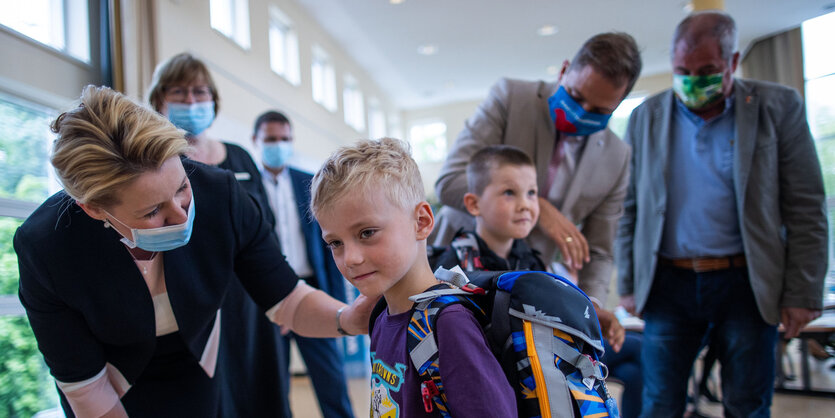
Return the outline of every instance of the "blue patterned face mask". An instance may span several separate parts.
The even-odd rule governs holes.
[[[168,113],[167,117],[175,126],[186,131],[189,136],[197,136],[208,128],[214,120],[215,116],[214,109],[215,105],[214,101],[206,101],[204,102],[196,102],[191,104],[179,103],[166,103]]]
[[[289,160],[293,155],[293,146],[291,142],[287,141],[280,141],[275,143],[264,143],[262,147],[262,160],[265,165],[274,168],[279,168],[285,166]]]
[[[167,251],[186,245],[189,241],[192,233],[195,214],[195,203],[192,192],[192,198],[189,206],[187,219],[183,224],[165,226],[156,228],[143,229],[131,228],[105,210],[115,221],[130,229],[133,239],[133,241],[124,236],[121,241],[130,248],[139,248],[150,252]],[[105,227],[111,227],[109,220],[105,220]]]
[[[580,136],[588,136],[605,128],[612,114],[603,114],[587,112],[569,95],[563,86],[560,86],[555,94],[548,99],[548,102],[550,114],[555,123],[557,131],[567,135]]]

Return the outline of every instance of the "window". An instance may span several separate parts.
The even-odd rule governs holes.
[[[17,228],[31,211],[50,194],[58,189],[57,183],[50,179],[48,164],[49,145],[53,137],[47,127],[55,115],[53,111],[0,93],[0,412],[9,416],[32,416],[43,410],[58,408],[58,395],[35,339],[17,295],[19,277],[17,265],[17,258],[12,245],[12,238]]]
[[[18,1],[10,0],[0,0],[0,24],[36,41],[82,61],[90,64],[90,53],[89,14],[87,1],[37,0]]]
[[[620,105],[616,108],[611,117],[608,124],[609,129],[621,138],[624,138],[629,118],[633,110],[645,100],[646,96],[644,95],[629,97],[623,100]]]
[[[235,42],[241,47],[248,50],[251,44],[250,42],[249,9],[248,0],[211,0],[210,5],[210,19],[212,28],[218,31]]]
[[[359,132],[365,131],[365,116],[363,95],[358,86],[356,79],[350,75],[345,75],[343,93],[343,99],[344,119],[347,124]]]
[[[300,85],[300,80],[298,38],[296,30],[294,29],[292,21],[279,9],[273,5],[270,5],[269,12],[270,16],[269,31],[270,59],[271,69],[275,72],[280,75],[293,85]]]
[[[835,103],[832,99],[835,95],[835,57],[831,52],[831,41],[835,35],[835,12],[803,22],[801,30],[802,35],[804,63],[805,95],[807,117],[816,145],[823,173],[827,201],[830,235],[835,224]],[[825,279],[825,305],[835,304],[835,277],[832,272]],[[834,271],[835,261],[833,257],[832,240],[830,240],[829,258],[830,272]]]
[[[441,162],[445,159],[447,151],[446,130],[446,124],[441,121],[431,120],[427,121],[418,122],[412,125],[409,131],[409,141],[411,145],[413,156],[418,163],[425,162]]]
[[[378,100],[374,98],[369,99],[368,136],[372,139],[378,139],[387,136],[386,123],[385,115]]]
[[[314,44],[312,52],[312,63],[311,67],[312,79],[312,93],[314,101],[322,105],[331,112],[335,112],[337,108],[335,77],[335,71],[330,56],[320,47]]]
[[[387,115],[387,129],[389,137],[401,139],[405,138],[403,131],[403,127],[401,123],[400,114],[398,113],[392,113]]]

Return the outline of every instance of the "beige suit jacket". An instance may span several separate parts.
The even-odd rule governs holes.
[[[536,166],[540,195],[546,195],[547,170],[555,147],[556,131],[546,100],[557,91],[558,85],[554,83],[501,79],[491,89],[487,98],[468,121],[456,140],[445,162],[434,190],[445,207],[439,212],[436,220],[435,245],[446,245],[459,227],[474,228],[474,220],[464,211],[463,196],[467,191],[466,166],[472,154],[489,145],[503,144],[516,146],[532,157]],[[588,294],[605,303],[613,268],[613,244],[617,222],[622,213],[622,204],[626,194],[630,154],[629,146],[607,129],[589,136],[559,210],[565,216],[577,225],[589,243],[591,260],[579,273],[579,287]],[[556,244],[537,226],[528,238],[529,245],[538,251],[547,265],[555,258],[558,250]]]

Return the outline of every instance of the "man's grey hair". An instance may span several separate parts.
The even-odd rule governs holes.
[[[676,48],[683,40],[687,48],[695,47],[707,38],[715,40],[719,45],[722,58],[729,63],[737,49],[738,36],[735,21],[728,13],[712,10],[693,13],[680,22],[674,33],[671,52],[675,54]]]

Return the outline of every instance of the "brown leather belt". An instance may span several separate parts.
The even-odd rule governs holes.
[[[678,268],[691,270],[697,273],[707,272],[747,266],[745,256],[740,254],[726,257],[709,257],[678,259],[668,259],[663,257],[659,257],[659,262],[664,265],[669,265]]]

